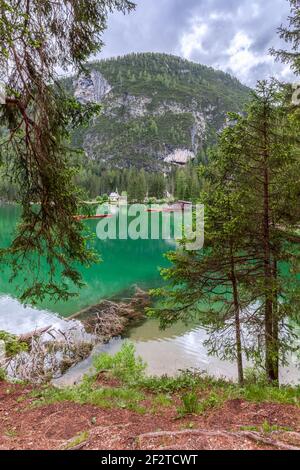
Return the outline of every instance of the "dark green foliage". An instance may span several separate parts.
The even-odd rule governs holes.
[[[182,169],[178,169],[175,175],[174,192],[176,199],[183,200],[199,201],[200,195],[200,191],[202,188],[202,179],[200,176],[198,167],[194,165],[189,165]]]
[[[176,101],[189,105],[192,99],[199,99],[202,105],[216,105],[220,103],[225,106],[239,106],[239,102],[246,101],[249,90],[236,79],[229,75],[209,67],[188,61],[178,57],[166,54],[148,53],[141,54],[130,54],[123,57],[114,58],[90,64],[89,68],[98,69],[115,88],[119,95],[126,93],[154,98],[152,105],[155,106],[170,98],[176,96]]]
[[[22,300],[41,300],[47,294],[55,298],[69,298],[71,285],[81,286],[81,279],[74,263],[88,264],[94,259],[93,254],[86,250],[86,241],[82,233],[83,227],[73,219],[78,207],[79,194],[72,182],[74,173],[69,161],[74,152],[69,144],[70,133],[77,127],[83,127],[92,117],[99,113],[99,106],[92,104],[83,107],[62,88],[57,76],[57,69],[72,67],[77,71],[82,71],[84,63],[90,55],[100,50],[102,45],[102,34],[106,27],[107,16],[114,9],[125,12],[134,8],[134,4],[126,0],[82,0],[54,2],[47,0],[0,0],[0,75],[4,82],[6,96],[4,105],[0,107],[0,128],[5,130],[0,134],[0,162],[13,180],[17,187],[18,197],[23,209],[17,235],[10,248],[2,253],[6,262],[12,262],[14,273],[24,272],[24,283],[28,274],[24,268],[29,265],[35,281],[23,292]],[[45,257],[48,265],[47,279],[40,279],[40,257]],[[60,283],[55,283],[54,272],[60,273]],[[32,253],[38,254],[37,262],[33,263]]]
[[[179,251],[167,255],[173,266],[161,272],[169,284],[156,292],[162,303],[149,312],[160,318],[163,327],[180,320],[187,321],[195,319],[207,328],[210,335],[207,345],[210,353],[226,358],[238,358],[240,383],[243,383],[242,352],[260,364],[264,364],[268,379],[277,384],[279,376],[279,362],[285,363],[287,353],[299,348],[293,346],[293,332],[288,321],[298,316],[300,294],[298,237],[297,232],[300,217],[298,209],[300,164],[299,159],[299,142],[296,123],[286,100],[286,90],[273,81],[259,83],[245,114],[230,114],[231,124],[222,133],[218,148],[212,153],[210,165],[205,171],[206,190],[200,198],[206,207],[205,250],[199,252]]]
[[[146,365],[139,356],[137,359],[135,356],[135,346],[131,343],[127,342],[122,347],[121,351],[116,354],[117,355],[112,356],[108,354],[102,354],[96,357],[93,364],[98,374],[104,371],[110,371],[111,375],[120,380],[125,384],[134,384],[143,379]]]
[[[280,38],[284,40],[289,46],[288,50],[283,49],[279,50],[271,49],[271,54],[275,56],[277,60],[279,60],[286,64],[290,64],[292,69],[296,74],[300,74],[300,54],[299,50],[300,44],[300,7],[299,0],[289,0],[291,8],[291,14],[288,19],[288,26],[282,24],[278,31]]]
[[[75,177],[76,184],[83,190],[87,198],[93,199],[99,196],[109,194],[117,189],[119,193],[126,192],[130,202],[137,201],[142,203],[147,195],[149,198],[166,199],[167,191],[173,197],[179,199],[197,201],[200,195],[200,191],[203,185],[203,179],[199,173],[197,164],[189,164],[184,168],[173,167],[169,173],[153,172],[146,171],[133,168],[127,169],[120,169],[116,168],[110,169],[105,168],[105,166],[86,159],[83,165],[79,166],[78,171]]]

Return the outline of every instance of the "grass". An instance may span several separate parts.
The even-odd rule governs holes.
[[[300,406],[300,387],[294,387],[284,386],[277,388],[269,385],[253,384],[247,384],[244,389],[239,389],[239,397],[251,402],[271,402],[278,403],[295,405]]]
[[[9,428],[5,430],[4,433],[5,436],[12,439],[16,437],[17,437],[17,432],[15,428]]]
[[[224,401],[224,397],[221,396],[216,393],[212,393],[210,396],[200,402],[199,407],[198,414],[203,414],[207,411],[214,408],[220,407],[223,405]]]
[[[196,391],[194,391],[184,394],[181,398],[181,406],[177,409],[179,418],[184,417],[190,415],[201,415],[212,409],[217,408],[222,406],[225,400],[224,395],[213,392],[209,394],[206,398],[200,399]]]
[[[291,428],[279,426],[277,425],[271,425],[269,422],[265,421],[264,422],[261,426],[241,426],[240,429],[242,431],[248,431],[261,432],[265,434],[269,434],[275,432],[287,432],[291,431]]]
[[[80,404],[88,404],[100,407],[106,409],[113,409],[118,408],[123,409],[127,409],[141,413],[145,410],[139,405],[144,399],[144,395],[139,391],[126,387],[117,388],[107,387],[97,387],[89,380],[84,380],[80,386],[62,389],[58,389],[48,386],[41,390],[33,393],[33,406],[46,405],[59,402],[66,402],[68,401]]]
[[[196,392],[193,391],[183,395],[181,401],[182,399],[182,406],[178,409],[180,417],[181,416],[183,416],[191,414],[197,414],[199,411],[199,400]]]
[[[205,375],[189,371],[184,371],[177,377],[147,377],[145,373],[146,364],[140,359],[136,357],[134,346],[129,343],[125,343],[121,351],[114,356],[102,354],[93,361],[96,372],[94,376],[86,376],[80,385],[63,389],[57,389],[51,386],[47,386],[34,392],[32,396],[34,398],[33,405],[38,406],[52,403],[69,401],[81,404],[89,404],[109,409],[115,408],[128,409],[143,414],[148,410],[156,414],[164,408],[173,406],[177,408],[178,417],[203,414],[209,410],[222,406],[225,401],[232,399],[241,399],[252,402],[269,402],[295,405],[300,406],[300,387],[282,387],[276,388],[266,384],[263,380],[256,380],[254,384],[248,381],[242,389],[236,384],[223,380],[215,379]],[[117,380],[118,384],[114,386],[105,385],[98,381],[98,377],[104,374],[107,379]]]
[[[168,395],[164,394],[159,394],[152,399],[153,411],[156,411],[160,409],[161,408],[166,408],[171,406],[173,402],[172,401],[172,397]]]
[[[89,433],[86,431],[81,433],[76,436],[70,441],[68,443],[64,448],[64,450],[70,450],[78,446],[89,439]]]

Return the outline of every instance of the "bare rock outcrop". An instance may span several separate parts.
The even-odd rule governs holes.
[[[195,154],[189,150],[185,149],[177,149],[171,153],[164,159],[165,163],[169,163],[179,165],[185,165],[191,161],[195,159]]]
[[[108,82],[100,72],[93,69],[89,75],[81,76],[76,80],[75,85],[75,90],[74,95],[77,100],[83,104],[86,104],[92,102],[97,103],[101,103],[106,95],[107,95],[111,92],[112,88]]]

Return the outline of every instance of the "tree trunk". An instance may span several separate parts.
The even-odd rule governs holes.
[[[235,264],[233,254],[232,245],[231,247],[231,279],[233,290],[233,295],[235,315],[235,321],[236,343],[237,362],[238,370],[238,378],[240,386],[244,386],[244,376],[243,363],[242,346],[241,333],[240,310],[240,306],[238,292],[237,282],[235,270]]]
[[[268,379],[271,383],[278,382],[278,370],[276,370],[276,361],[274,361],[274,352],[273,307],[273,298],[272,287],[273,287],[271,255],[270,230],[270,225],[271,219],[269,197],[270,199],[270,185],[268,143],[267,124],[266,108],[265,110],[264,133],[264,143],[265,147],[264,156],[264,212],[263,227],[264,249],[264,261],[265,295],[265,332],[266,354],[266,371]]]
[[[279,379],[279,322],[278,299],[278,292],[276,291],[274,295],[273,308],[273,358],[274,368],[277,378],[277,382]],[[277,279],[277,271],[278,267],[276,258],[273,261],[273,277],[276,282]]]

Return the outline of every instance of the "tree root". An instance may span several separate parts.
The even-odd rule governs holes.
[[[299,451],[300,449],[299,447],[293,446],[277,440],[273,440],[272,438],[268,438],[261,434],[257,432],[247,431],[242,431],[236,434],[242,436],[243,436],[258,443],[265,444],[283,450],[288,450]]]
[[[237,432],[233,432],[222,430],[223,431],[195,430],[183,430],[181,431],[165,431],[149,433],[143,434],[138,436],[138,441],[140,445],[144,439],[153,439],[163,437],[174,437],[188,435],[192,436],[215,437],[226,437],[245,438],[256,442],[257,443],[262,444],[282,450],[300,450],[300,448],[292,445],[287,444],[283,442],[269,438],[257,432],[243,431]],[[300,434],[293,432],[294,438],[296,434],[298,438],[300,438]]]
[[[258,444],[264,445],[270,447],[280,450],[294,450],[292,451],[300,450],[300,448],[296,446],[288,444],[278,439],[280,433],[276,432],[272,433],[268,436],[259,432],[251,431],[237,431],[215,430],[207,430],[203,429],[193,430],[189,430],[153,432],[142,434],[132,439],[137,443],[139,447],[141,447],[145,439],[170,438],[186,436],[200,436],[206,438],[212,437],[215,438],[222,438],[241,439],[253,441]],[[116,437],[120,435],[120,431],[125,428],[130,427],[133,423],[129,423],[125,424],[119,424],[108,426],[100,426],[89,430],[88,437],[82,440],[82,442],[78,442],[78,436],[65,442],[60,446],[60,450],[80,450],[92,443],[94,438],[98,438],[104,435],[111,434],[111,437]],[[180,444],[173,443],[169,446],[160,448],[162,450],[180,450]],[[292,437],[300,440],[300,433],[292,432],[284,432],[281,436]]]
[[[88,436],[87,438],[77,443],[78,435],[64,442],[60,445],[59,450],[68,451],[73,451],[82,449],[92,442],[93,438],[98,437],[104,434],[104,435],[111,434],[114,430],[117,434],[119,430],[132,426],[132,423],[127,423],[125,424],[118,424],[107,426],[97,426],[91,429],[87,432]]]

